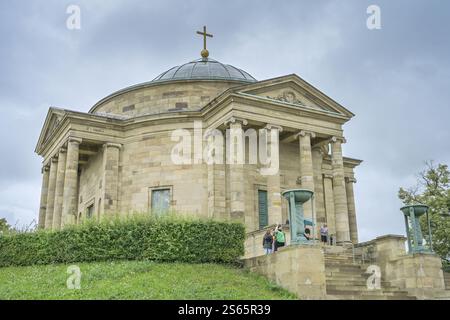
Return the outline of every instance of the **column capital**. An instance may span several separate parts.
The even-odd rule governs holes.
[[[232,116],[233,117],[230,117],[224,121],[224,125],[227,126],[231,123],[231,124],[238,123],[239,123],[244,126],[248,124],[248,121],[246,119]]]
[[[116,148],[120,149],[122,148],[122,144],[114,143],[106,142],[108,143],[103,144],[103,148]]]
[[[334,142],[340,141],[341,143],[345,143],[347,142],[345,138],[344,137],[334,136],[330,139],[331,144],[332,143],[336,143]]]
[[[315,133],[311,131],[302,130],[298,132],[295,137],[298,138],[301,136],[302,137],[306,137],[304,136],[308,135],[312,138],[315,138],[316,136],[316,134]]]
[[[345,177],[346,184],[347,183],[357,183],[357,180],[353,177]]]
[[[52,162],[50,163],[57,163],[58,161],[58,156],[56,155],[57,156],[53,156],[50,161]]]
[[[267,124],[264,128],[268,130],[276,129],[277,130],[280,132],[283,132],[283,130],[282,126],[271,124]]]
[[[66,153],[67,152],[67,148],[66,147],[62,147],[59,149],[59,153]]]
[[[41,169],[41,173],[43,174],[44,172],[48,172],[50,170],[50,166],[49,164],[45,164]]]
[[[82,143],[82,139],[80,138],[75,137],[71,136],[69,136],[69,138],[67,140],[68,143],[75,143],[80,144]]]

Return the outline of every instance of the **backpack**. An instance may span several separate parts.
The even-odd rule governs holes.
[[[285,241],[285,236],[284,232],[280,231],[279,230],[276,234],[276,241],[280,243],[284,243]]]

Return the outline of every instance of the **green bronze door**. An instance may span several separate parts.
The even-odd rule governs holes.
[[[259,228],[261,229],[268,226],[268,207],[267,192],[263,190],[258,190],[258,196],[259,224]]]

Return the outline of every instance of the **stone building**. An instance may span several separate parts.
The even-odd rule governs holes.
[[[242,222],[247,230],[243,262],[250,270],[264,275],[304,299],[450,299],[450,292],[446,288],[450,275],[444,275],[440,258],[432,253],[406,253],[404,237],[393,235],[382,236],[366,243],[358,243],[358,237],[353,186],[356,181],[354,170],[362,161],[343,156],[342,144],[346,142],[342,127],[355,115],[295,74],[259,81],[241,69],[210,59],[206,46],[206,31],[205,27],[202,58],[170,69],[151,81],[126,88],[109,95],[97,103],[86,113],[50,107],[35,150],[43,158],[41,203],[39,214],[39,228],[58,230],[65,225],[79,223],[85,220],[137,213],[160,215],[173,211],[179,214]],[[287,222],[287,202],[280,196],[284,190],[299,188],[314,190],[314,199],[305,205],[305,218],[317,226],[326,223],[338,246],[322,246],[314,242],[309,245],[291,245],[271,255],[264,255],[261,241],[267,227]],[[214,145],[214,153],[204,146],[218,135],[225,143]],[[182,150],[183,162],[174,161],[174,156],[180,155],[180,140],[189,147]],[[268,161],[260,161],[270,154],[270,165],[276,162],[276,170],[267,172]],[[363,274],[372,270],[369,279]],[[205,154],[214,157],[212,163]],[[236,156],[240,161],[228,161]]]
[[[355,115],[295,74],[259,81],[243,70],[211,59],[205,46],[201,59],[171,68],[151,81],[126,88],[111,94],[97,103],[86,113],[50,107],[35,152],[43,157],[41,203],[39,217],[39,228],[59,229],[66,224],[77,223],[85,219],[95,219],[118,214],[142,213],[157,214],[170,210],[179,213],[224,220],[243,221],[249,233],[276,223],[284,223],[287,219],[287,205],[280,195],[283,190],[299,187],[315,191],[314,218],[312,206],[306,216],[316,220],[317,224],[326,223],[338,243],[356,243],[358,239],[353,185],[355,181],[354,169],[362,161],[342,156],[342,145],[345,141],[343,125]],[[272,175],[261,175],[259,164],[250,163],[240,164],[219,163],[209,164],[202,161],[194,161],[190,164],[175,164],[170,156],[175,144],[171,135],[176,129],[184,129],[194,133],[196,122],[201,124],[201,130],[217,129],[225,134],[227,129],[259,130],[265,128],[275,132],[279,142],[279,171]],[[247,142],[246,158],[251,157]]]

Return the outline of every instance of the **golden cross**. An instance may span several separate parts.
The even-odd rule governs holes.
[[[197,31],[197,35],[198,34],[203,36],[204,46],[203,50],[201,54],[203,58],[207,58],[209,55],[209,53],[207,49],[206,42],[207,44],[207,39],[205,38],[209,37],[213,38],[213,36],[212,34],[208,34],[207,31],[206,26],[203,27],[203,32],[199,31]]]

